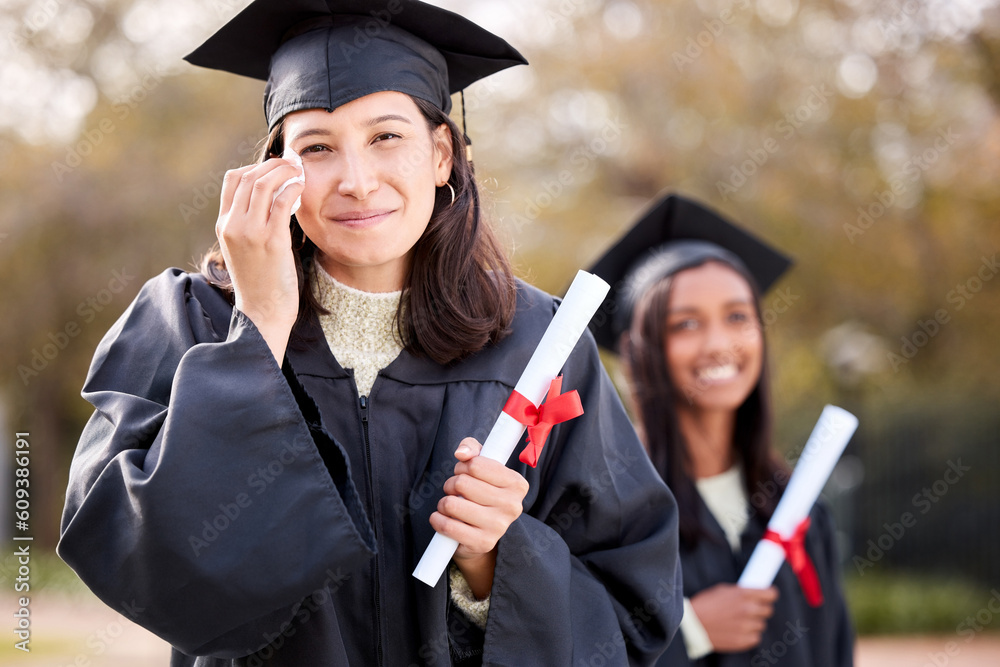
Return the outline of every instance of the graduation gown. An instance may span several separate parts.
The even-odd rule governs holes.
[[[521,282],[511,335],[462,362],[444,366],[404,352],[379,374],[369,396],[359,399],[351,371],[341,368],[330,352],[316,318],[296,326],[282,368],[253,324],[200,276],[171,269],[149,281],[97,349],[82,395],[95,406],[72,463],[58,553],[102,600],[174,646],[172,665],[208,667],[470,664],[507,665],[652,664],[679,625],[682,606],[675,503],[642,450],[587,332],[564,366],[564,391],[579,389],[586,413],[553,429],[536,469],[509,461],[531,484],[523,512],[500,539],[487,627],[482,633],[451,606],[446,576],[432,589],[410,575],[433,533],[428,521],[456,464],[452,453],[466,435],[484,440],[554,312],[558,300]]]
[[[687,665],[701,667],[849,667],[853,665],[853,632],[841,588],[834,526],[829,512],[822,503],[817,503],[811,513],[812,523],[806,535],[806,549],[816,568],[824,599],[822,606],[814,608],[806,602],[797,579],[787,562],[782,565],[775,580],[779,595],[760,643],[755,649],[739,653],[713,653],[693,661],[688,658],[684,640],[679,634],[658,663],[658,667],[682,667]],[[689,598],[720,582],[733,583],[737,581],[758,541],[763,537],[766,526],[757,514],[751,517],[741,537],[741,547],[738,553],[732,550],[723,531],[706,505],[699,496],[700,521],[710,533],[693,548],[681,548],[684,596]]]

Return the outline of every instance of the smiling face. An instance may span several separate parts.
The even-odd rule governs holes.
[[[450,131],[443,124],[432,131],[413,99],[399,92],[380,92],[361,97],[332,111],[312,109],[289,114],[284,120],[285,146],[302,157],[305,176],[302,203],[296,217],[306,236],[318,247],[317,259],[328,273],[346,285],[373,292],[395,291],[403,286],[413,249],[429,223],[433,211],[436,188],[445,185],[451,173]]]
[[[747,281],[732,268],[717,262],[708,262],[703,265],[678,272],[673,278],[668,305],[666,347],[667,364],[674,384],[680,392],[676,409],[695,411],[734,411],[745,401],[759,381],[762,372],[763,340],[752,290]]]

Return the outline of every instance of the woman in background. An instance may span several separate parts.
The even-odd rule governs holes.
[[[699,204],[671,195],[660,201],[591,269],[616,286],[617,313],[595,333],[600,344],[620,352],[630,383],[640,433],[652,462],[678,501],[685,612],[680,629],[684,640],[675,640],[658,665],[841,667],[853,664],[852,630],[840,588],[834,526],[823,504],[814,507],[804,545],[818,572],[824,602],[811,606],[787,563],[783,565],[771,589],[754,590],[737,587],[736,582],[775,509],[790,474],[770,443],[772,415],[765,344],[761,321],[760,295],[790,266],[788,259]]]

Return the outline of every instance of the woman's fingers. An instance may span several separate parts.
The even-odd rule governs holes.
[[[744,598],[748,606],[749,613],[756,614],[762,619],[770,618],[773,614],[774,608],[774,604],[778,597],[778,588],[772,587],[765,589],[742,589],[747,591]]]
[[[258,178],[251,187],[248,205],[248,215],[256,219],[260,219],[267,222],[276,214],[275,220],[280,219],[286,227],[291,214],[290,208],[295,199],[301,192],[302,184],[292,184],[281,193],[279,198],[284,206],[277,206],[275,195],[284,183],[303,174],[302,170],[283,159],[275,158],[260,166],[266,166],[270,163],[275,163],[272,169]],[[290,192],[296,193],[294,197],[288,198]]]
[[[767,624],[767,620],[773,613],[773,605],[779,594],[775,587],[759,590],[741,588],[732,584],[718,584],[692,596],[691,602],[715,649],[720,652],[730,652],[747,650],[758,644]]]
[[[274,196],[283,183],[302,174],[301,170],[288,161],[280,158],[272,158],[261,164],[253,165],[229,171],[224,178],[220,214],[251,215],[263,216],[266,222]]]
[[[444,483],[445,497],[440,500],[436,512],[430,517],[434,529],[460,542],[459,556],[481,554],[491,551],[510,525],[522,512],[522,504],[528,489],[527,481],[520,474],[498,462],[478,456],[482,446],[473,438],[464,439],[455,454],[458,461],[455,468],[455,475]]]
[[[302,170],[284,159],[273,158],[261,164],[229,171],[225,176],[216,232],[233,285],[236,306],[256,325],[280,365],[289,333],[298,312],[298,281],[289,225],[291,206],[305,186],[300,182],[290,184],[280,196],[274,196],[283,183],[302,176]]]
[[[509,489],[520,495],[520,500],[526,495],[528,488],[526,480],[517,472],[496,461],[481,457],[477,457],[469,461],[456,463],[453,477],[445,483],[445,493],[456,493],[472,499],[468,494],[478,491],[489,493],[488,487],[494,487],[504,489]],[[474,499],[478,502],[488,503],[489,498],[479,494]]]
[[[459,542],[462,552],[456,556],[484,554],[492,550],[510,524],[487,512],[482,512],[482,508],[468,507],[458,510],[456,505],[450,504],[446,507],[439,504],[437,512],[432,513],[430,520],[431,525],[436,531]],[[462,499],[454,499],[462,503]]]
[[[223,181],[221,194],[219,215],[220,221],[224,216],[228,214],[232,206],[236,191],[243,174],[253,169],[256,165],[249,165],[226,171]]]

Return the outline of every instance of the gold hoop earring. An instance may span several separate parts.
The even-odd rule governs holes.
[[[451,201],[449,205],[449,207],[454,204],[456,198],[456,194],[454,189],[452,185],[448,182],[447,181],[445,185],[449,188],[451,196]]]

